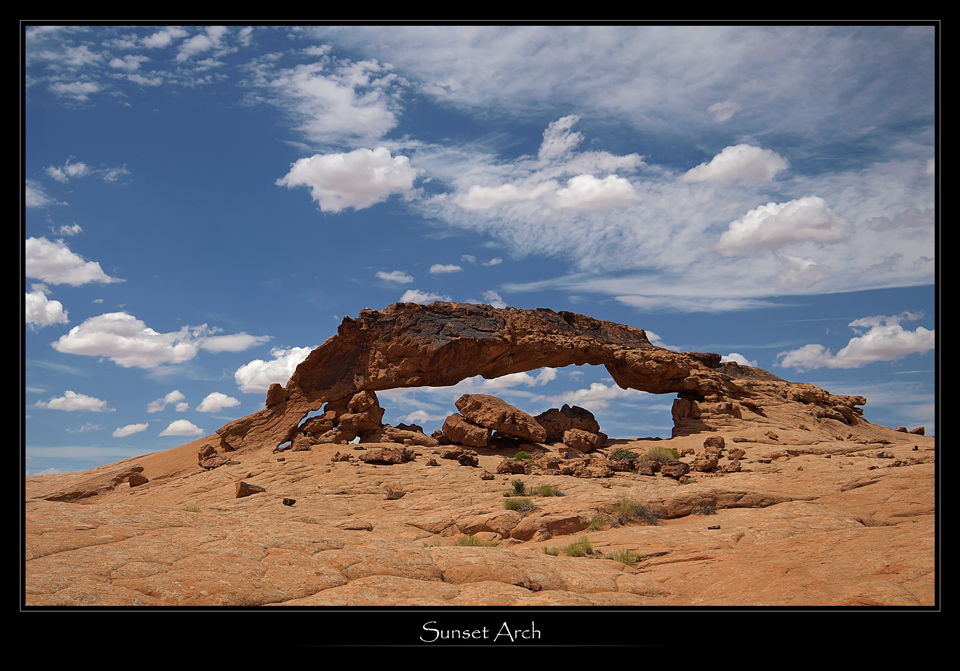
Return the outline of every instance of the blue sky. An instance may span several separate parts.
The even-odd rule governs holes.
[[[342,318],[399,301],[445,300],[573,311],[646,329],[657,345],[681,350],[714,351],[790,379],[867,397],[865,416],[876,424],[933,427],[935,419],[936,219],[936,32],[933,25],[801,26],[67,26],[24,27],[23,154],[25,469],[28,474],[77,470],[182,444],[263,407],[266,387],[285,380],[305,354],[334,334]],[[611,437],[670,436],[672,398],[619,389],[602,368],[575,367],[463,382],[453,388],[381,392],[386,423],[417,422],[430,431],[440,426],[462,392],[494,393],[534,414],[566,402],[590,408]]]

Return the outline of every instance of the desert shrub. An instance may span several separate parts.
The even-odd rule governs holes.
[[[531,456],[528,452],[521,450],[514,456],[514,461],[532,460]]]
[[[620,497],[616,500],[614,510],[612,514],[614,520],[617,524],[624,525],[631,521],[636,521],[651,525],[655,525],[659,523],[659,516],[655,510],[638,502],[630,496],[625,495]]]
[[[519,479],[515,479],[511,481],[512,491],[510,495],[517,496],[523,496],[526,492],[525,483]]]
[[[632,451],[621,448],[617,448],[610,456],[610,460],[617,461],[636,459],[638,455]]]
[[[559,491],[555,486],[551,485],[540,485],[537,490],[537,494],[542,497],[548,497],[559,496],[561,495]]]
[[[587,536],[583,536],[582,538],[566,547],[564,550],[565,555],[573,557],[580,557],[589,555],[593,553],[593,548]]]
[[[621,549],[614,552],[607,556],[613,560],[632,567],[640,558],[638,554],[631,550],[627,549]]]
[[[455,542],[455,546],[484,547],[493,547],[498,546],[496,542],[483,539],[471,534],[471,535],[458,538]]]
[[[200,508],[196,506],[188,506],[183,508],[184,511],[197,513],[202,512]]]
[[[679,460],[680,456],[679,452],[675,449],[662,446],[654,446],[647,451],[644,458],[648,460],[663,463],[673,462]]]
[[[543,553],[552,556],[558,556],[560,552],[559,548],[543,546],[542,551]]]
[[[504,508],[507,510],[512,510],[523,513],[532,511],[536,509],[536,507],[530,498],[524,498],[507,498],[504,502]]]
[[[715,506],[704,504],[699,504],[692,507],[691,513],[697,515],[705,515],[716,514],[716,510]]]
[[[599,515],[596,515],[589,521],[587,529],[591,531],[596,531],[604,529],[610,524],[606,519]]]

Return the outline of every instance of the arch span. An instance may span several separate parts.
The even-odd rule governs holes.
[[[414,303],[397,303],[379,311],[364,308],[356,319],[345,318],[334,336],[312,352],[298,367],[284,388],[274,385],[268,393],[265,408],[218,429],[222,448],[229,450],[277,446],[290,439],[302,420],[326,402],[346,398],[360,391],[423,386],[448,386],[477,375],[489,378],[546,367],[589,364],[604,366],[619,386],[658,394],[677,393],[679,397],[674,406],[675,433],[683,426],[685,431],[712,429],[699,404],[717,409],[720,415],[738,416],[740,409],[734,400],[747,393],[721,365],[720,354],[672,351],[652,345],[643,330],[574,313],[539,309],[496,308],[486,305],[435,302],[426,306]],[[780,379],[753,368],[775,381]]]
[[[265,409],[226,425],[217,431],[225,448],[231,449],[284,443],[304,418],[327,402],[350,396],[359,391],[424,386],[448,386],[477,375],[489,378],[546,367],[589,364],[605,366],[619,386],[655,393],[683,393],[697,395],[720,389],[719,354],[678,353],[651,345],[643,330],[578,314],[541,309],[494,308],[487,305],[436,302],[426,306],[413,303],[396,303],[381,311],[364,309],[356,319],[345,318],[337,333],[310,354],[297,368],[284,389],[272,388]]]

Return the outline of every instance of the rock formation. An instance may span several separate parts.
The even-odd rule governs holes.
[[[814,425],[826,418],[852,425],[861,422],[863,396],[837,396],[809,384],[790,384],[765,371],[722,362],[719,354],[690,352],[681,353],[653,346],[642,330],[573,313],[436,302],[426,306],[413,303],[397,303],[379,311],[364,308],[356,319],[345,318],[334,336],[312,352],[298,367],[284,388],[270,387],[265,409],[229,423],[218,430],[220,451],[274,448],[294,439],[303,420],[326,403],[334,408],[340,431],[361,435],[377,430],[366,408],[349,407],[359,393],[402,387],[447,386],[476,375],[490,378],[547,367],[590,364],[604,366],[619,386],[659,394],[677,394],[673,409],[674,436],[733,428],[746,421],[773,429],[765,419],[765,407],[790,405],[801,422]],[[304,432],[315,432],[313,425],[301,427]]]

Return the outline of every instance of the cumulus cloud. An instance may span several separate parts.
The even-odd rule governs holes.
[[[186,30],[180,27],[175,26],[165,28],[146,37],[142,38],[141,43],[148,48],[163,48],[169,46],[173,41],[187,36],[188,34]]]
[[[49,299],[43,289],[35,289],[31,292],[25,294],[25,318],[26,324],[36,327],[40,327],[69,322],[68,315],[59,301]]]
[[[253,336],[242,332],[236,334],[205,336],[198,338],[198,343],[199,347],[205,350],[213,352],[237,352],[245,350],[268,341],[273,337],[269,336]]]
[[[558,189],[555,193],[557,201],[559,207],[580,210],[592,210],[599,211],[624,208],[639,202],[640,197],[630,182],[624,178],[614,175],[609,175],[601,180],[589,174],[575,176],[569,180],[565,188]]]
[[[189,421],[181,419],[173,422],[160,432],[159,436],[196,436],[203,435],[204,431]]]
[[[50,398],[48,401],[37,401],[36,407],[60,410],[71,411],[112,412],[116,410],[107,406],[107,401],[68,390],[66,390],[63,396]]]
[[[537,396],[532,401],[546,401],[556,406],[566,403],[579,406],[592,411],[608,407],[613,400],[636,397],[641,394],[646,393],[633,389],[623,389],[614,384],[608,386],[598,382],[594,382],[587,388],[583,388],[551,396]]]
[[[113,437],[124,437],[145,431],[148,427],[148,423],[138,423],[136,424],[131,424],[115,429],[112,434]]]
[[[205,32],[196,35],[184,41],[181,46],[176,57],[176,61],[184,61],[196,55],[216,48],[220,46],[221,40],[228,30],[225,26],[211,26],[206,28]]]
[[[400,284],[405,284],[413,282],[414,278],[402,271],[396,270],[391,272],[381,271],[376,272],[376,276],[381,279],[388,282]]]
[[[298,160],[284,177],[276,181],[277,185],[291,187],[304,186],[310,188],[312,197],[320,206],[323,211],[338,212],[346,208],[363,209],[384,201],[390,196],[396,194],[407,194],[412,190],[417,171],[405,156],[392,156],[389,150],[382,146],[373,150],[361,148],[348,153],[315,155],[311,157]]]
[[[754,181],[770,181],[781,171],[788,167],[788,161],[775,152],[746,144],[726,147],[708,163],[703,163],[690,170],[683,176],[683,180],[689,182],[702,182],[729,183],[737,180]]]
[[[219,412],[224,409],[240,405],[240,400],[219,392],[212,392],[205,397],[196,409],[200,412]]]
[[[175,405],[176,410],[181,412],[186,410],[190,407],[185,401],[185,396],[177,389],[166,394],[163,398],[155,400],[149,403],[147,407],[147,413],[154,413],[163,411],[167,405]]]
[[[721,237],[716,249],[725,254],[735,253],[752,248],[776,248],[793,242],[808,241],[819,243],[835,243],[847,240],[853,232],[850,224],[833,213],[821,197],[810,196],[780,204],[771,202],[750,211],[742,217],[730,223],[727,231]]]
[[[85,260],[70,250],[62,240],[52,241],[42,238],[28,238],[25,243],[25,276],[54,284],[66,284],[77,286],[93,282],[110,283],[124,281],[108,275],[103,271],[99,263]]]
[[[52,344],[59,352],[105,357],[124,367],[154,368],[166,364],[177,364],[194,358],[201,349],[212,351],[238,351],[263,341],[264,337],[249,336],[243,333],[229,336],[211,336],[212,329],[205,324],[195,327],[186,326],[175,332],[161,333],[147,326],[144,322],[125,312],[114,312],[89,318]]]
[[[449,296],[441,295],[433,293],[423,292],[416,289],[410,289],[403,294],[399,302],[409,302],[425,304],[431,303],[435,301],[444,301],[448,302],[452,300]]]
[[[430,268],[430,274],[439,274],[452,273],[457,272],[462,270],[461,266],[453,264],[433,264]]]
[[[819,368],[855,368],[879,361],[892,361],[911,354],[921,354],[935,349],[935,331],[919,327],[912,331],[904,329],[899,322],[903,320],[912,320],[920,317],[906,312],[896,316],[873,316],[852,321],[849,325],[855,332],[863,332],[849,341],[847,345],[834,354],[822,345],[810,344],[795,350],[778,353],[778,366],[786,368],[791,367],[800,370]]]
[[[83,177],[90,174],[90,169],[84,162],[71,163],[69,159],[63,166],[48,166],[46,169],[47,174],[54,179],[63,183],[67,182],[72,178]]]
[[[240,367],[235,373],[234,377],[239,389],[245,393],[265,393],[273,383],[285,385],[297,367],[309,354],[315,348],[309,347],[295,347],[291,348],[275,348],[271,350],[272,360],[267,361],[256,359]]]
[[[757,367],[757,361],[751,361],[741,354],[735,352],[721,357],[721,363],[733,362],[744,366]]]

